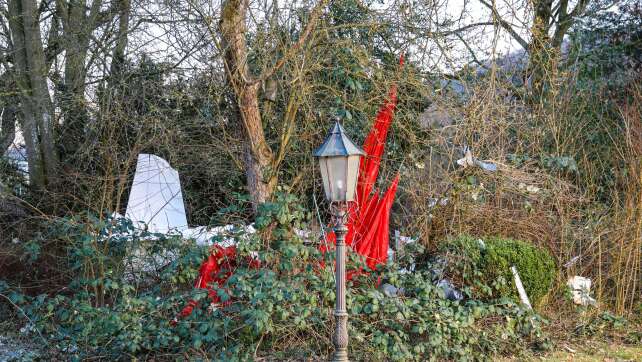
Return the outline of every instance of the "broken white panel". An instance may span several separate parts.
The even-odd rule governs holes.
[[[456,161],[457,164],[465,168],[474,166],[475,164],[471,149],[469,147],[465,147],[464,153],[464,157]]]
[[[146,224],[148,231],[158,233],[166,233],[172,230],[183,230],[188,227],[178,172],[171,167],[167,161],[157,156],[149,154],[139,154],[133,183],[130,193],[125,216],[129,218],[137,226],[141,223]]]
[[[585,306],[597,304],[596,300],[590,296],[591,279],[579,276],[574,276],[568,280],[567,284],[571,291],[574,304]]]
[[[580,260],[580,256],[579,255],[572,258],[562,266],[566,267],[564,268],[569,268],[573,265]]]
[[[513,274],[516,287],[517,287],[518,292],[521,302],[529,308],[527,309],[532,309],[532,308],[531,304],[524,287],[522,283],[521,279],[515,266],[511,266],[511,270]]]

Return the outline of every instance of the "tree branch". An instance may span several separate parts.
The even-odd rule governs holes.
[[[479,0],[482,4],[491,10],[494,18],[522,47],[526,50],[528,50],[528,42],[523,39],[512,27],[508,22],[501,18],[495,7],[484,0]]]
[[[553,36],[552,44],[555,48],[561,46],[564,36],[567,32],[574,22],[576,17],[582,14],[586,8],[590,0],[579,0],[577,4],[573,10],[569,13],[567,13],[568,0],[562,0],[562,6],[560,6],[558,18],[558,23],[555,32]]]
[[[316,23],[322,11],[325,7],[329,0],[320,0],[319,2],[312,11],[309,21],[296,43],[290,47],[287,51],[276,63],[272,68],[263,72],[254,82],[257,83],[263,82],[269,78],[281,68],[285,65],[285,64],[303,45],[316,25]]]

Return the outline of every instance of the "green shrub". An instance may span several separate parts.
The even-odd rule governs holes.
[[[93,235],[72,234],[85,248],[79,265],[86,265],[88,260],[106,265],[105,280],[92,279],[79,272],[67,295],[45,296],[19,301],[39,332],[49,340],[49,345],[74,360],[98,355],[106,359],[156,358],[185,358],[223,360],[253,360],[259,358],[274,360],[326,359],[332,351],[333,309],[335,301],[332,252],[321,256],[315,245],[306,245],[292,230],[292,225],[304,226],[307,213],[297,206],[292,196],[278,196],[277,202],[264,205],[256,224],[260,232],[249,235],[236,235],[239,255],[246,256],[256,251],[262,268],[256,269],[241,266],[235,270],[225,287],[219,290],[222,299],[231,301],[231,305],[212,309],[204,292],[190,289],[191,280],[183,280],[194,273],[203,254],[199,247],[174,243],[174,238],[159,238],[155,240],[158,250],[173,250],[178,258],[152,278],[155,282],[145,286],[124,280],[116,267],[127,254],[123,248],[114,258],[93,249]],[[445,298],[443,291],[432,282],[430,270],[401,273],[398,265],[391,265],[375,274],[358,276],[350,282],[347,297],[350,339],[349,349],[352,359],[372,361],[489,360],[496,354],[517,353],[516,345],[526,349],[546,346],[541,317],[509,300],[483,302],[478,300],[452,301]],[[200,303],[190,316],[181,320],[174,326],[170,323],[189,298]],[[387,297],[376,286],[379,279],[405,289],[403,296]],[[114,246],[119,245],[119,233],[101,232]],[[422,250],[406,253],[402,264],[407,267]],[[365,267],[363,261],[351,254],[349,268]],[[103,290],[105,303],[96,303],[97,290]],[[72,253],[69,260],[78,260],[78,253]],[[101,226],[108,229],[115,226],[108,223]]]
[[[447,262],[445,266],[447,275],[455,281],[470,297],[483,299],[508,298],[518,301],[518,294],[510,268],[514,265],[517,269],[528,296],[533,305],[537,305],[549,291],[556,275],[556,265],[551,255],[545,250],[523,241],[495,237],[480,239],[467,236],[461,236],[443,243],[440,252]]]

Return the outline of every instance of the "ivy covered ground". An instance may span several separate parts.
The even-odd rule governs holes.
[[[15,307],[1,310],[11,320],[3,323],[23,327],[10,339],[34,347],[33,353],[23,353],[16,359],[109,360],[171,360],[189,358],[212,360],[325,360],[330,356],[334,297],[333,269],[321,265],[333,265],[331,252],[322,256],[315,245],[308,245],[294,233],[295,228],[305,228],[310,215],[291,195],[281,194],[274,203],[263,204],[257,219],[255,234],[233,233],[240,255],[250,257],[256,251],[262,267],[252,268],[241,264],[217,292],[224,304],[212,307],[205,291],[192,289],[190,285],[207,250],[177,237],[136,231],[125,219],[75,218],[51,225],[51,233],[67,239],[69,268],[75,272],[66,289],[55,294],[25,295],[3,283],[0,292]],[[450,258],[448,252],[429,252],[418,244],[408,248],[398,262],[354,277],[349,284],[348,305],[350,316],[350,353],[353,360],[374,361],[472,360],[562,358],[570,353],[574,355],[637,353],[642,334],[638,323],[597,310],[570,307],[561,321],[559,314],[547,315],[546,302],[540,300],[550,294],[552,270],[535,270],[543,275],[537,286],[527,285],[528,290],[542,290],[534,312],[522,306],[499,269],[496,277],[488,279],[485,258],[498,258],[510,244],[515,252],[546,260],[548,254],[528,245],[501,239],[488,239],[484,250],[470,251],[480,245],[470,236],[451,241],[448,251],[459,250],[458,258]],[[445,265],[454,282],[464,295],[463,301],[449,300],[437,283],[436,268]],[[611,341],[622,350],[601,352],[586,342],[595,337]],[[196,300],[198,304],[192,315],[171,323],[188,299]],[[388,295],[376,286],[385,282],[404,290],[397,295]],[[354,254],[349,264],[351,269],[367,268]],[[524,279],[534,281],[528,270],[524,268]]]

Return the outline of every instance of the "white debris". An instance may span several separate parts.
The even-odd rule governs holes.
[[[511,266],[511,268],[512,273],[513,273],[515,285],[516,285],[521,302],[529,308],[527,309],[532,309],[532,306],[529,299],[521,280],[521,279],[515,266]]]
[[[541,190],[539,187],[532,185],[527,185],[524,183],[520,183],[519,182],[518,187],[520,190],[524,190],[524,189],[529,193],[537,193]]]
[[[139,154],[136,171],[127,206],[125,217],[129,218],[136,228],[145,229],[152,233],[179,235],[186,239],[191,239],[200,245],[211,245],[216,237],[217,244],[224,246],[230,246],[235,244],[234,234],[238,233],[251,234],[257,232],[252,225],[244,226],[226,225],[209,228],[204,226],[189,227],[187,221],[178,172],[171,167],[167,161],[157,156],[149,154]],[[112,217],[117,218],[123,217],[115,212]],[[307,236],[306,232],[302,231],[296,235]]]
[[[428,207],[431,209],[437,206],[437,205],[441,206],[445,206],[448,204],[449,200],[449,198],[445,197],[443,198],[428,198]]]
[[[182,234],[185,239],[192,239],[199,245],[211,245],[215,243],[218,245],[226,247],[235,245],[236,241],[235,234],[251,235],[255,233],[256,229],[251,225],[243,226],[238,226],[230,224],[226,225],[209,228],[204,226],[199,226],[183,230]]]
[[[596,305],[597,303],[595,299],[590,296],[591,280],[587,278],[579,276],[570,277],[567,283],[571,291],[573,298],[573,302],[578,305],[586,306],[591,305]]]
[[[470,167],[476,166],[486,171],[493,172],[497,171],[497,166],[492,163],[479,160],[472,155],[472,150],[466,146],[464,150],[464,157],[456,161],[457,164],[465,168]]]
[[[575,264],[576,262],[580,260],[580,256],[576,256],[572,258],[567,262],[563,265],[566,268],[568,268]]]
[[[454,301],[459,301],[463,299],[463,297],[462,293],[455,288],[447,279],[441,279],[437,284],[437,286],[443,290],[445,295],[446,299]]]
[[[387,253],[387,262],[389,263],[393,263],[395,260],[395,253],[394,249],[393,249],[389,247]]]
[[[173,230],[184,230],[188,227],[178,172],[171,167],[167,161],[157,156],[149,154],[139,154],[133,183],[130,193],[125,216],[132,220],[136,226],[143,222],[149,232],[167,233]]]
[[[466,147],[464,153],[464,157],[456,161],[457,164],[465,168],[467,167],[471,167],[475,165],[474,159],[472,155],[472,150],[471,152],[470,148]]]

